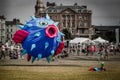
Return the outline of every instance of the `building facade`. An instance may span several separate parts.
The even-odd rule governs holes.
[[[0,16],[0,42],[3,42],[4,43],[6,39],[6,37],[5,32],[6,34],[5,29],[5,22],[6,18],[4,16]]]
[[[37,2],[35,8],[35,16],[37,17],[41,17],[45,16],[46,13],[48,13],[51,18],[52,19],[57,22],[59,22],[59,25],[58,26],[61,31],[64,29],[67,29],[71,34],[73,38],[76,37],[86,37],[90,38],[94,35],[94,31],[92,25],[91,26],[92,20],[92,11],[87,9],[87,6],[80,6],[76,4],[78,3],[76,3],[73,5],[67,6],[66,4],[65,6],[61,4],[58,7],[55,2],[51,3],[47,2],[46,5],[46,9],[44,6],[42,0],[37,0]]]
[[[104,26],[100,25],[102,26],[94,26],[95,30],[95,38],[100,37],[101,37],[111,42],[116,42],[117,40],[115,39],[118,39],[118,42],[120,42],[119,39],[120,41],[120,36],[119,38],[120,34],[120,25],[110,26]],[[117,30],[119,31],[116,31]]]
[[[19,19],[13,19],[13,21],[6,21],[6,18],[4,16],[0,16],[0,42],[3,43],[7,43],[5,42],[9,41],[9,43],[13,43],[12,39],[13,35],[16,31],[17,30],[18,30],[17,24],[21,24]]]
[[[12,39],[13,35],[19,28],[18,29],[17,24],[20,24],[20,20],[18,19],[13,19],[13,21],[6,21],[5,23],[6,27],[5,31],[6,29],[5,33],[6,32],[5,36],[6,34],[6,41],[10,40],[8,41],[11,43],[13,43]]]
[[[45,12],[45,8],[42,0],[37,0],[35,7],[35,17],[39,17],[44,16]]]

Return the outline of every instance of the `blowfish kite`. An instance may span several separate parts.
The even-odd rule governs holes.
[[[62,39],[64,35],[64,34],[59,31],[57,26],[58,24],[59,23],[55,22],[49,18],[48,14],[46,14],[46,18],[40,17],[42,18],[36,18],[32,16],[31,15],[32,20],[26,22],[26,24],[24,26],[20,25],[17,26],[21,29],[17,31],[16,32],[13,37],[13,41],[16,43],[21,43],[23,48],[22,54],[27,54],[27,60],[30,61],[32,57],[32,62],[34,62],[36,58],[39,60],[42,58],[46,58],[49,63],[50,61],[50,57],[56,55],[57,55],[61,52],[64,47],[64,41],[63,43]]]

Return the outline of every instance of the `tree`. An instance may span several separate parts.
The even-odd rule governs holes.
[[[65,39],[71,39],[71,34],[67,29],[63,29],[62,31],[65,35]]]

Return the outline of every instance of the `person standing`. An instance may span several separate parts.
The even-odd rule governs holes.
[[[1,60],[3,56],[5,60],[5,51],[6,49],[4,44],[2,44],[1,49],[1,54],[0,58]]]
[[[18,60],[19,59],[21,59],[21,49],[19,45],[18,45],[16,49],[17,49]]]
[[[107,47],[105,47],[104,55],[104,59],[107,60],[108,60],[108,52],[109,52]]]

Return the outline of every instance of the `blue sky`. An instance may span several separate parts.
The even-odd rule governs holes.
[[[44,4],[45,5],[47,1],[52,2],[56,2],[57,5],[60,5],[62,3],[64,5],[74,5],[77,1],[77,4],[81,6],[82,5],[87,5],[88,9],[91,10],[92,10],[92,25],[118,25],[120,22],[120,0],[43,0]],[[26,19],[30,19],[29,16],[34,15],[35,11],[34,6],[35,8],[36,0],[0,0],[0,15],[4,15],[3,14],[6,16],[7,20],[13,20],[11,19],[16,18],[20,19],[22,23],[24,23]]]

